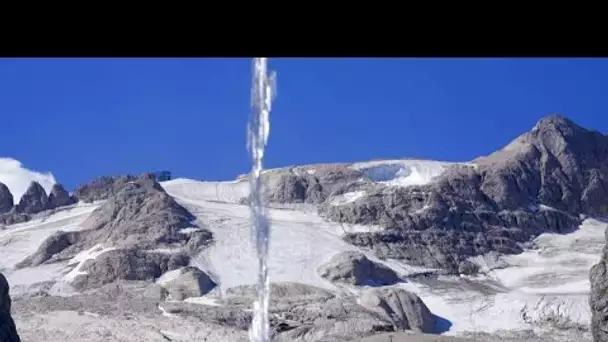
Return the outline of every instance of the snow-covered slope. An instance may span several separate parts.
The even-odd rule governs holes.
[[[205,251],[198,261],[198,266],[212,274],[223,289],[245,284],[256,284],[256,256],[251,236],[248,207],[244,205],[216,202],[220,199],[228,201],[242,195],[241,188],[235,187],[232,182],[218,183],[176,180],[162,183],[165,190],[198,217],[200,225],[209,229],[213,232],[216,243]],[[340,224],[326,222],[317,215],[294,210],[280,209],[270,209],[272,229],[271,234],[269,267],[271,280],[276,281],[295,281],[325,288],[336,289],[317,275],[316,268],[337,252],[357,249],[342,240],[340,236],[345,231]],[[218,196],[214,189],[222,189]],[[363,226],[348,229],[364,229]]]
[[[449,328],[446,334],[457,334],[467,331],[523,330],[535,327],[536,323],[547,325],[552,316],[559,316],[582,325],[588,324],[590,316],[586,303],[589,286],[587,279],[589,266],[599,258],[599,251],[603,246],[604,231],[608,225],[598,221],[586,220],[580,230],[568,235],[544,234],[536,240],[537,249],[517,256],[504,257],[502,262],[510,266],[479,277],[446,277],[430,283],[420,283],[413,281],[398,285],[418,294],[434,313],[446,319]],[[164,188],[197,216],[202,225],[212,230],[218,242],[200,256],[198,266],[210,272],[224,289],[243,284],[253,284],[256,280],[256,262],[249,229],[249,214],[247,206],[230,203],[217,203],[210,189],[226,189],[233,183],[215,184],[204,182],[179,180],[163,183]],[[346,229],[339,224],[327,222],[314,214],[284,209],[271,209],[270,275],[271,281],[294,281],[336,290],[334,286],[317,275],[316,268],[337,252],[357,249],[345,243],[340,236]],[[383,262],[402,275],[414,274],[422,270],[394,260]],[[358,230],[374,230],[378,227],[349,227]],[[225,193],[225,198],[234,198],[234,194]],[[371,259],[378,260],[368,253]]]
[[[545,234],[535,240],[537,248],[516,256],[503,257],[502,262],[506,267],[492,271],[487,275],[475,277],[445,277],[437,280],[419,281],[414,279],[398,285],[418,294],[434,314],[441,317],[446,334],[455,335],[468,331],[522,330],[533,328],[537,322],[548,326],[550,317],[556,315],[579,324],[587,324],[590,317],[586,304],[589,287],[587,279],[590,265],[599,259],[599,252],[604,244],[604,231],[608,225],[599,221],[587,220],[578,231],[568,235]],[[196,216],[199,224],[213,232],[215,243],[194,260],[193,264],[210,273],[222,290],[239,285],[256,283],[257,267],[254,250],[251,241],[248,207],[237,202],[249,192],[247,180],[228,182],[201,182],[184,178],[161,183],[167,192]],[[357,248],[344,242],[340,236],[346,231],[373,231],[381,228],[364,226],[348,226],[325,221],[314,213],[290,209],[270,209],[271,221],[270,262],[270,281],[294,281],[333,290],[357,293],[361,288],[336,287],[318,276],[316,269],[336,253]],[[78,204],[41,218],[0,231],[0,267],[7,276],[16,295],[24,291],[35,290],[31,283],[63,279],[70,276],[68,264],[75,264],[82,261],[82,254],[75,260],[14,271],[14,265],[35,251],[46,237],[58,230],[77,230],[98,204]],[[380,181],[391,181],[391,171],[383,175],[381,171],[387,164],[373,162],[352,165],[370,171]],[[393,260],[382,262],[406,277],[424,270]],[[437,169],[427,171],[413,163],[406,167],[418,167],[419,181],[428,181],[446,166],[436,163]],[[189,299],[190,301],[210,304],[217,292],[205,297]],[[378,261],[374,256],[364,251],[370,259]],[[98,253],[91,253],[86,258],[94,258]],[[400,183],[413,184],[412,180]],[[345,196],[344,201],[354,200]],[[168,273],[163,279],[173,276]]]
[[[359,170],[367,177],[376,182],[388,185],[402,186],[417,185],[423,185],[429,183],[436,177],[441,175],[447,167],[458,164],[446,162],[427,160],[415,160],[406,159],[402,160],[384,160],[356,163],[350,166]]]
[[[249,196],[249,181],[245,178],[233,181],[219,182],[204,182],[181,178],[163,182],[163,187],[167,190],[171,190],[173,193],[178,195],[180,199],[187,200],[191,200],[196,202],[205,201],[213,201],[233,203],[237,203],[243,198]]]
[[[36,268],[27,268],[15,270],[15,265],[36,251],[45,239],[60,230],[65,231],[73,231],[82,229],[81,224],[98,207],[99,203],[79,204],[64,208],[51,215],[44,215],[28,222],[14,225],[0,231],[0,266],[0,270],[8,279],[11,286],[11,293],[17,294],[23,292],[33,290],[29,287],[35,283],[61,279],[65,270],[65,265],[61,264],[44,265]]]

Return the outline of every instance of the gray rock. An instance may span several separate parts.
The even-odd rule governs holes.
[[[133,248],[134,249],[118,249],[105,252],[93,260],[90,260],[84,263],[81,270],[85,273],[76,277],[71,284],[78,290],[83,290],[102,287],[101,286],[115,282],[117,280],[131,280],[136,281],[153,280],[159,277],[165,272],[186,266],[190,259],[184,254],[155,253]]]
[[[334,297],[334,294],[329,291],[316,287],[310,285],[293,282],[272,282],[270,285],[270,305],[279,308],[295,305],[299,303],[306,303],[324,301]],[[253,285],[241,285],[236,287],[230,288],[225,291],[225,301],[231,305],[249,308],[257,298],[257,287]]]
[[[158,306],[166,297],[166,291],[158,285],[143,281],[123,281],[119,280],[105,285],[92,291],[69,296],[55,296],[43,291],[35,296],[28,296],[16,297],[14,301],[14,311],[21,313],[37,313],[44,314],[55,311],[86,311],[96,314],[115,317],[137,315],[141,317],[153,317],[161,314]]]
[[[118,248],[100,255],[95,261],[88,261],[82,268],[88,274],[75,279],[74,285],[79,289],[88,289],[110,283],[118,279],[131,280],[153,280],[166,271],[188,265],[191,256],[199,253],[201,249],[210,244],[212,237],[211,233],[203,229],[191,234],[182,233],[181,230],[192,226],[193,215],[180,205],[153,179],[143,177],[132,182],[124,184],[123,188],[109,198],[103,205],[96,209],[83,224],[84,230],[76,232],[59,232],[45,240],[38,250],[16,266],[21,268],[70,259],[78,253],[99,245]]]
[[[500,336],[496,336],[486,339],[475,338],[471,339],[459,337],[439,335],[406,333],[387,333],[383,334],[380,334],[363,338],[357,338],[348,342],[497,342],[495,341],[505,342],[509,341]],[[512,342],[525,341],[518,338],[518,340],[513,340]],[[524,340],[528,342],[532,342],[532,340]]]
[[[15,206],[11,211],[4,214],[0,214],[0,226],[2,225],[7,226],[25,222],[29,221],[31,219],[31,215],[28,214],[15,212]]]
[[[80,236],[81,232],[67,232],[59,231],[46,238],[33,255],[29,256],[21,262],[17,263],[15,267],[18,269],[26,267],[32,267],[40,265],[54,258],[57,260],[57,255],[76,243]]]
[[[470,275],[474,275],[478,273],[480,269],[480,266],[470,261],[466,260],[462,261],[461,261],[458,267],[458,272],[459,274]]]
[[[600,259],[598,263],[591,267],[589,276],[590,282],[590,291],[589,302],[592,316],[591,321],[591,331],[593,336],[594,342],[604,342],[608,341],[608,246],[604,246]],[[608,242],[608,229],[605,233],[607,242]]]
[[[6,185],[0,182],[0,214],[3,214],[8,212],[13,208],[14,202],[13,196],[12,194]]]
[[[272,340],[278,342],[297,341],[301,342],[308,341],[344,341],[358,337],[372,335],[381,332],[393,331],[392,323],[384,319],[377,314],[357,304],[353,298],[348,297],[340,298],[335,297],[324,301],[309,302],[300,304],[286,309],[272,310],[273,318],[271,325],[273,333]]]
[[[264,185],[264,195],[267,202],[274,203],[279,203],[283,204],[292,203],[305,203],[318,204],[323,202],[334,193],[338,193],[355,183],[359,183],[359,180],[364,176],[360,171],[349,168],[349,164],[325,164],[323,165],[305,166],[285,168],[265,171],[262,175],[262,180]],[[307,172],[310,168],[314,168],[314,173]],[[242,203],[248,202],[246,198]]]
[[[78,186],[74,191],[74,197],[83,202],[88,203],[109,199],[108,198],[115,194],[126,184],[136,180],[139,178],[155,178],[150,174],[143,174],[139,176],[130,175],[110,176],[105,176],[97,178],[88,183]]]
[[[365,292],[362,296],[359,303],[363,306],[373,311],[378,313],[385,319],[393,324],[395,331],[404,331],[409,330],[417,332],[431,333],[435,331],[436,318],[418,296],[402,289],[390,288],[384,288],[380,289],[372,289]]]
[[[188,266],[180,270],[180,274],[175,278],[162,285],[168,292],[171,300],[182,300],[191,297],[199,297],[206,294],[216,287],[216,283],[203,271],[195,267]]]
[[[43,187],[36,181],[32,181],[26,191],[21,198],[15,209],[17,213],[33,214],[41,212],[49,209],[49,203],[47,195]]]
[[[7,342],[19,342],[21,341],[17,331],[16,326],[12,317],[11,313],[12,305],[12,301],[10,295],[10,290],[8,282],[4,275],[0,272],[0,341]]]
[[[235,328],[241,330],[246,330],[250,327],[252,319],[251,313],[238,308],[230,307],[224,307],[200,305],[183,302],[165,302],[160,305],[167,313],[182,316],[196,318],[203,322],[222,325]]]
[[[376,224],[386,227],[384,232],[347,234],[346,240],[358,246],[370,248],[380,257],[402,258],[413,264],[442,268],[457,273],[461,263],[469,257],[495,251],[502,253],[518,253],[522,251],[522,244],[545,232],[563,233],[573,231],[580,223],[580,215],[602,215],[608,212],[608,137],[598,132],[586,130],[561,116],[550,116],[539,121],[533,130],[516,139],[503,149],[489,156],[475,160],[476,166],[453,166],[430,184],[398,188],[380,187],[368,191],[364,197],[348,204],[336,205],[326,202],[320,205],[319,212],[329,220],[353,224]]]
[[[76,199],[71,196],[64,188],[61,184],[56,183],[53,186],[49,195],[49,208],[51,209],[69,205],[76,203]]]
[[[351,251],[337,253],[326,263],[320,266],[318,270],[320,276],[333,282],[344,283],[355,285],[364,285],[379,286],[395,284],[401,280],[397,274],[391,269],[383,265],[373,262],[366,257],[363,253]]]

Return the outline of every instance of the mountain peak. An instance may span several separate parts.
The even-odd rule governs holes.
[[[582,127],[567,117],[561,114],[553,114],[542,118],[538,121],[532,130],[532,132],[536,132],[559,131],[564,135],[573,133],[577,132],[581,133],[584,132],[588,132],[590,131]]]

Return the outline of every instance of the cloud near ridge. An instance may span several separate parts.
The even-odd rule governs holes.
[[[25,192],[32,181],[37,181],[45,190],[48,194],[56,181],[54,177],[50,172],[44,173],[37,172],[23,167],[22,163],[12,158],[0,157],[0,182],[4,183],[10,190],[14,198],[14,202],[17,203]]]

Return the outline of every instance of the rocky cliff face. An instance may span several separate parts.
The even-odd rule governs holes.
[[[76,199],[69,195],[69,193],[59,184],[54,185],[48,197],[46,191],[38,182],[32,181],[28,188],[18,203],[14,206],[13,197],[9,189],[4,184],[0,183],[0,224],[9,225],[25,222],[30,220],[33,215],[49,210],[76,203]]]
[[[14,204],[14,200],[12,195],[10,191],[6,185],[2,183],[0,183],[0,214],[3,214],[9,212],[12,208]]]
[[[322,204],[320,212],[331,220],[348,223],[379,224],[385,227],[386,231],[375,233],[351,233],[345,239],[356,245],[373,249],[379,256],[397,258],[432,267],[440,267],[456,274],[468,257],[494,251],[505,253],[517,253],[522,251],[521,244],[544,232],[568,232],[580,223],[579,214],[593,215],[604,214],[608,209],[608,137],[598,132],[586,130],[563,116],[550,116],[539,121],[533,130],[517,138],[503,149],[489,156],[476,160],[472,166],[455,166],[449,169],[434,182],[421,186],[379,188],[350,203],[342,205]]]
[[[591,329],[593,336],[595,342],[608,342],[608,246],[605,246],[600,257],[600,261],[591,268],[589,277],[591,288],[589,302],[592,315],[591,324]],[[606,231],[606,238],[608,242],[608,231]]]
[[[119,176],[105,176],[97,178],[88,183],[83,184],[77,187],[74,191],[74,197],[83,202],[88,203],[107,199],[118,192],[124,185],[137,179],[137,176],[129,175],[123,175]]]
[[[452,165],[427,185],[389,186],[370,180],[366,174],[346,164],[325,165],[313,168],[302,167],[267,171],[264,175],[268,184],[265,197],[271,202],[290,203],[312,203],[318,205],[320,214],[330,220],[351,224],[381,225],[385,230],[375,233],[350,233],[345,238],[350,243],[373,250],[378,256],[403,259],[411,263],[442,268],[454,273],[468,269],[468,257],[495,251],[502,253],[518,253],[522,251],[522,244],[544,232],[568,232],[580,225],[580,215],[602,215],[608,213],[608,137],[601,133],[583,128],[563,116],[553,115],[540,120],[530,132],[525,133],[497,152],[468,164]],[[354,191],[364,193],[354,200],[336,204],[332,199]]]
[[[54,184],[49,195],[49,201],[48,205],[49,209],[52,209],[73,204],[76,202],[76,199],[69,194],[61,184]]]
[[[193,227],[195,217],[166,193],[156,181],[145,174],[132,181],[126,183],[101,206],[95,210],[83,225],[85,230],[73,232],[59,232],[46,239],[35,254],[30,256],[16,266],[20,268],[69,259],[82,251],[110,248],[93,261],[87,262],[80,266],[79,270],[87,273],[76,278],[73,283],[78,288],[82,289],[102,286],[118,279],[135,280],[149,280],[157,278],[166,271],[186,266],[191,256],[196,254],[211,242],[212,236],[209,231]],[[189,231],[181,231],[185,228],[194,228]]]
[[[9,286],[8,282],[4,275],[0,273],[0,341],[7,342],[19,342],[21,341],[11,314],[12,301],[11,300]]]
[[[264,196],[267,201],[273,203],[298,203],[319,204],[323,202],[332,194],[342,192],[346,189],[360,183],[363,175],[360,171],[349,168],[347,164],[327,164],[323,165],[316,165],[310,167],[302,166],[297,167],[265,171],[261,176],[264,186]],[[247,202],[247,198],[242,202]]]
[[[24,193],[16,207],[16,212],[28,214],[33,214],[41,212],[48,209],[49,205],[49,200],[45,190],[38,182],[33,181],[29,186],[25,193]]]

